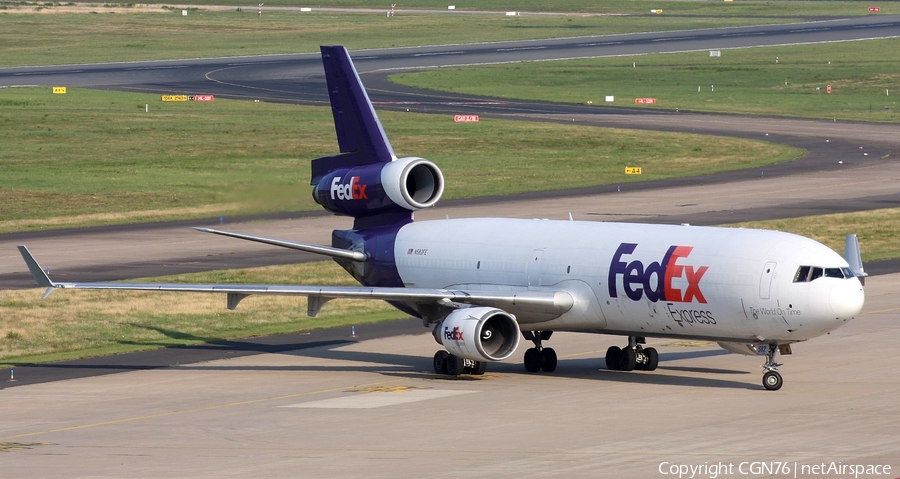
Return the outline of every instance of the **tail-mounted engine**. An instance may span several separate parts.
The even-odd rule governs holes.
[[[433,332],[435,339],[446,348],[448,352],[459,357],[476,361],[498,361],[506,359],[514,353],[519,343],[521,333],[515,318],[511,314],[499,309],[487,307],[473,307],[455,310],[436,326]]]
[[[362,217],[392,212],[413,211],[433,206],[439,200],[444,188],[444,179],[440,170],[433,162],[417,157],[408,157],[385,163],[377,163],[334,170],[317,179],[313,191],[314,200],[327,210],[336,214],[357,217]]]

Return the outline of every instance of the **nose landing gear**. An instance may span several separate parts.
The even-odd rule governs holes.
[[[778,367],[782,365],[775,362],[775,356],[779,348],[776,344],[767,344],[768,348],[766,352],[766,363],[762,366],[765,371],[763,375],[762,383],[765,389],[770,390],[779,390],[783,384],[783,378],[777,371]]]

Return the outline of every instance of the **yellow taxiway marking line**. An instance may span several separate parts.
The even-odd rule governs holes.
[[[262,398],[207,406],[177,411],[173,411],[125,418],[62,428],[26,433],[0,438],[0,441],[7,441],[26,437],[98,427],[142,420],[159,418],[226,408],[300,397],[361,388],[372,387],[402,381],[406,379],[395,379],[388,381],[382,381],[353,386],[353,385],[308,392]]]
[[[560,355],[557,357],[562,358],[569,358],[581,356],[591,355],[598,354],[602,353],[605,354],[606,350],[596,350],[592,351],[589,351],[574,353],[564,355]]]

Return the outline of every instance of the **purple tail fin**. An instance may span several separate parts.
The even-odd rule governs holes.
[[[398,227],[412,221],[412,212],[433,206],[439,199],[443,191],[444,180],[439,168],[433,162],[417,157],[397,158],[383,129],[347,51],[343,46],[322,46],[321,50],[340,153],[336,155],[313,160],[311,166],[312,174],[313,198],[329,212],[354,217],[354,230],[391,226]]]
[[[315,185],[322,177],[335,170],[377,163],[390,163],[396,156],[377,116],[345,46],[320,46],[338,142],[341,154],[313,160],[311,184]]]

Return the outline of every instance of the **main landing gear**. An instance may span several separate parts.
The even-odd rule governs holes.
[[[456,376],[463,374],[482,375],[486,372],[487,361],[476,361],[456,356],[451,354],[444,350],[441,350],[436,352],[433,358],[433,367],[436,374]]]
[[[542,348],[542,340],[549,340],[553,331],[523,331],[522,333],[524,338],[533,342],[536,346],[525,351],[524,364],[526,370],[533,373],[542,370],[546,372],[551,372],[555,371],[557,364],[557,356],[555,351],[551,348]]]
[[[777,390],[781,388],[783,384],[783,378],[777,371],[778,367],[782,365],[775,362],[775,356],[779,348],[774,344],[769,344],[766,353],[766,363],[762,366],[765,372],[764,371],[762,383],[766,390]]]
[[[645,343],[645,337],[628,336],[629,345],[624,348],[620,348],[616,346],[612,346],[608,348],[605,359],[608,369],[613,370],[627,371],[638,370],[652,371],[657,368],[659,360],[658,352],[653,348],[644,348],[640,345]]]

